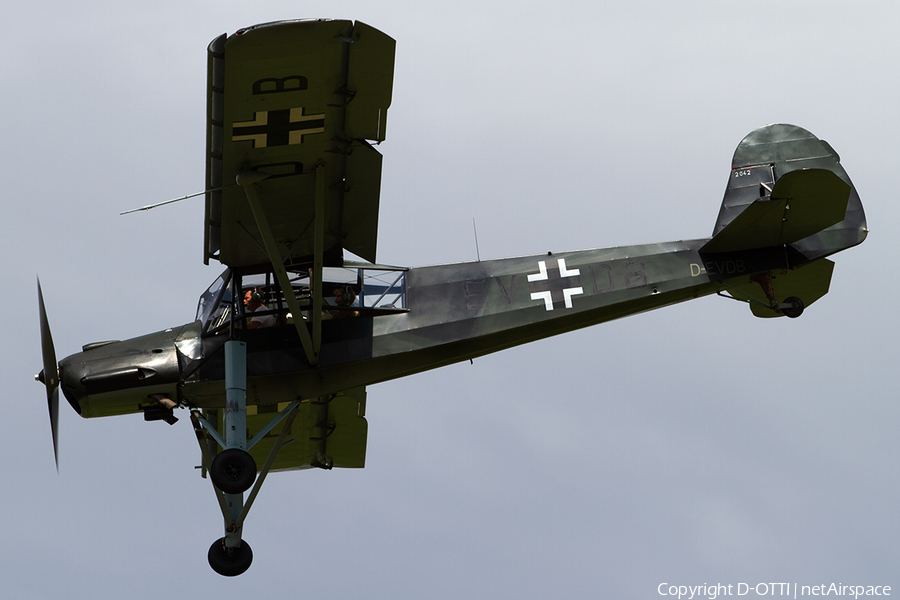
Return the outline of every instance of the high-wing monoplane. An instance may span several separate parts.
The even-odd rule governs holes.
[[[746,135],[735,151],[720,211],[711,238],[410,268],[378,264],[376,254],[382,156],[373,145],[384,141],[392,88],[395,41],[365,23],[340,20],[305,20],[262,24],[215,38],[208,47],[207,146],[204,240],[205,262],[218,261],[227,267],[201,295],[193,322],[129,340],[96,342],[57,363],[39,284],[43,369],[38,378],[46,387],[56,453],[59,387],[77,413],[87,418],[142,412],[147,421],[177,422],[176,411],[187,410],[224,519],[224,535],[209,547],[209,563],[220,575],[237,575],[249,568],[253,553],[241,534],[245,519],[267,475],[273,471],[364,467],[366,448],[366,386],[469,359],[564,332],[715,293],[744,303],[759,317],[796,317],[828,291],[834,264],[825,257],[863,242],[868,230],[859,196],[831,146],[800,127],[782,124],[764,126]]]

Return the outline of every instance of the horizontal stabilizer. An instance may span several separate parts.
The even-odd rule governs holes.
[[[781,246],[795,242],[815,234],[844,220],[852,187],[832,171],[823,169],[806,169],[786,173],[775,182],[770,195],[753,202],[699,250],[703,253],[720,253]]]
[[[767,302],[765,286],[759,276],[752,278],[745,277],[729,281],[724,291],[735,299],[748,301],[752,312],[755,316],[765,318],[785,316],[783,312],[770,304],[780,305],[789,298],[799,298],[806,308],[829,292],[834,266],[832,261],[822,258],[795,269],[775,270],[768,273],[767,279],[773,297],[773,301]]]

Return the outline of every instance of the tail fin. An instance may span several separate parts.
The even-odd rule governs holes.
[[[829,144],[803,129],[792,125],[774,124],[759,128],[744,138],[735,151],[730,177],[712,239],[699,250],[703,255],[756,256],[781,256],[777,264],[764,260],[761,264],[770,264],[761,270],[723,282],[723,290],[734,298],[749,302],[754,315],[762,317],[798,316],[804,308],[828,292],[834,263],[823,258],[861,243],[867,235],[865,216],[858,194],[840,163],[840,158]]]
[[[735,151],[730,177],[712,239],[700,251],[709,254],[789,245],[810,261],[862,243],[867,232],[864,212],[857,193],[832,147],[804,129],[792,125],[776,124],[759,128],[744,138]]]

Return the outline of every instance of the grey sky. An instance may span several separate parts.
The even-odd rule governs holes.
[[[5,218],[0,225],[8,306],[3,367],[8,388],[0,409],[6,490],[0,522],[4,598],[156,598],[202,596],[357,598],[656,598],[659,583],[694,585],[781,582],[900,586],[900,460],[895,350],[897,281],[893,269],[900,215],[896,202],[900,7],[891,2],[434,2],[220,2],[74,3],[35,1],[7,6],[0,64]],[[360,19],[397,39],[394,93],[385,144],[378,261],[414,265],[475,259],[472,219],[477,221],[481,258],[708,236],[714,224],[735,147],[744,135],[767,122],[788,122],[807,128],[836,148],[862,199],[872,233],[863,245],[836,256],[831,292],[795,320],[753,318],[746,306],[712,297],[588,329],[368,389],[368,462],[365,470],[275,474],[267,480],[244,529],[256,557],[247,575],[225,580],[208,569],[205,550],[221,533],[221,517],[208,482],[197,475],[198,448],[186,418],[173,427],[132,416],[88,421],[61,407],[60,476],[55,473],[43,389],[31,379],[41,366],[34,276],[39,273],[59,357],[92,341],[132,337],[192,320],[197,298],[221,269],[202,265],[202,198],[126,217],[118,212],[203,189],[206,45],[214,36],[260,22],[305,16]]]

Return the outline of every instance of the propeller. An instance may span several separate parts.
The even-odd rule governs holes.
[[[56,466],[58,472],[58,423],[59,401],[59,372],[52,337],[47,318],[39,278],[38,281],[38,293],[40,320],[43,369],[36,379],[46,386],[48,405]]]

